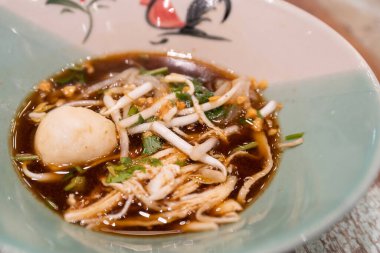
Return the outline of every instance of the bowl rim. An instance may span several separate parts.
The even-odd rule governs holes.
[[[375,181],[380,170],[380,140],[376,146],[373,156],[367,170],[364,178],[356,184],[356,188],[347,195],[348,197],[343,200],[342,204],[319,219],[318,222],[313,222],[317,225],[305,228],[301,236],[295,236],[285,241],[279,241],[277,245],[272,245],[270,249],[266,249],[260,252],[275,252],[291,250],[304,243],[320,235],[327,230],[337,222],[357,204],[358,200],[367,192],[373,182]],[[355,56],[361,64],[361,69],[366,72],[374,90],[377,94],[377,99],[380,105],[380,85],[373,71],[366,61],[358,51],[340,34],[324,22],[311,14],[292,4],[283,0],[264,0],[267,2],[285,10],[286,11],[302,16],[302,19],[309,20],[316,26],[321,28],[330,34],[343,45],[349,49],[349,52]],[[22,252],[34,252],[29,249],[27,244],[21,244],[5,234],[0,237],[0,249],[11,249],[11,251],[16,250]],[[239,253],[251,252],[249,248],[240,248]],[[9,134],[10,125],[7,129]]]

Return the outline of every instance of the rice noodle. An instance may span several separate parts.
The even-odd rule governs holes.
[[[134,197],[133,195],[130,195],[126,201],[123,207],[118,213],[112,214],[108,214],[106,217],[107,219],[116,220],[121,218],[126,215]]]
[[[74,223],[83,220],[96,217],[98,215],[102,214],[107,211],[111,210],[122,198],[122,194],[121,193],[116,191],[112,191],[111,193],[92,204],[83,208],[77,209],[68,209],[64,214],[64,218],[66,221]]]
[[[273,165],[273,161],[272,156],[268,142],[266,137],[264,133],[262,132],[254,132],[254,136],[256,141],[258,145],[259,150],[265,158],[265,161],[263,166],[263,170],[251,176],[246,178],[244,183],[238,193],[237,200],[241,203],[245,203],[246,201],[246,197],[249,192],[252,185],[265,176],[272,170]]]
[[[232,153],[230,156],[229,155],[225,161],[225,165],[228,166],[235,157],[240,156],[247,156],[253,159],[258,159],[260,158],[251,154],[246,151],[239,151]]]
[[[198,171],[191,175],[191,179],[192,178],[196,181],[202,184],[213,184],[220,183],[225,181],[225,176],[219,171],[218,171],[203,167],[204,168],[200,168]]]
[[[199,188],[200,184],[194,180],[191,180],[186,183],[177,187],[177,188],[172,194],[171,199],[175,200],[180,198],[184,196],[193,192]]]
[[[218,225],[214,222],[205,222],[191,221],[193,222],[189,222],[184,225],[183,225],[178,228],[182,230],[180,231],[189,232],[194,232],[205,231],[216,230],[218,229]]]
[[[235,212],[243,210],[242,206],[235,200],[233,199],[229,199],[224,201],[210,210],[210,214],[215,215],[223,215],[228,213]]]
[[[221,223],[219,224],[226,223],[231,223],[239,221],[240,217],[236,212],[234,212],[228,213],[220,217],[217,217],[209,216],[202,213],[207,210],[203,210],[202,207],[197,211],[196,215],[196,219],[202,222],[208,222]],[[205,205],[206,207],[208,206],[206,205]]]

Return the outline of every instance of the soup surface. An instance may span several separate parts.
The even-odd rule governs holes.
[[[257,82],[251,78],[241,77],[200,61],[175,58],[162,54],[134,52],[90,60],[70,66],[53,76],[40,82],[18,110],[12,130],[12,151],[16,167],[29,188],[45,203],[69,222],[76,223],[94,230],[135,235],[148,235],[217,229],[222,224],[239,221],[239,213],[263,191],[271,180],[279,161],[279,128],[275,113],[279,107],[274,101],[266,102],[260,93],[266,86],[265,81]]]

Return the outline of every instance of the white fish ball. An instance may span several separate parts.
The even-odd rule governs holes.
[[[34,144],[36,152],[45,164],[53,164],[58,166],[73,165],[79,165],[87,162],[110,154],[116,147],[118,143],[115,125],[112,121],[89,109],[77,107],[65,106],[61,106],[51,111],[43,118],[38,127],[35,135]],[[55,165],[50,167],[54,169]]]

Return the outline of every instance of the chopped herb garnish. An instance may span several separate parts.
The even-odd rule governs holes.
[[[129,110],[128,112],[128,116],[132,116],[138,113],[139,111],[139,109],[134,105],[132,105]]]
[[[257,116],[262,119],[264,118],[260,111],[261,110],[256,110],[257,112]]]
[[[168,67],[162,67],[160,68],[159,68],[147,71],[148,70],[141,70],[140,73],[144,75],[150,75],[154,76],[159,75],[163,75],[168,74],[169,70],[168,71]]]
[[[299,132],[301,133],[297,133],[285,136],[285,140],[288,141],[296,139],[302,138],[304,134],[304,132]]]
[[[139,170],[145,172],[145,167],[142,165],[138,164],[134,164],[131,162],[132,163],[124,164],[118,164],[120,165],[114,164],[110,164],[106,167],[110,172],[106,180],[108,184],[109,183],[118,183],[127,180],[132,177],[133,173],[137,170]]]
[[[75,166],[75,170],[80,174],[82,174],[86,172],[86,170],[79,166]]]
[[[192,103],[191,96],[187,93],[180,92],[176,92],[176,96],[178,99],[179,100],[184,102],[186,106],[186,108],[188,108],[192,107]]]
[[[69,184],[67,184],[64,188],[65,191],[83,191],[85,189],[86,183],[86,178],[82,176],[76,176],[70,180]]]
[[[216,120],[226,116],[227,112],[227,110],[225,106],[221,106],[219,107],[218,107],[209,111],[205,112],[205,116],[206,115],[208,119],[212,120]]]
[[[75,173],[73,170],[64,175],[63,179],[61,180],[64,182],[68,181],[69,180],[74,177]]]
[[[176,92],[176,97],[180,100],[185,102],[190,101],[191,104],[191,98],[190,94],[182,92]]]
[[[49,207],[57,211],[59,210],[59,209],[58,205],[48,198],[44,199],[47,201],[45,202],[48,206]]]
[[[143,154],[151,155],[152,154],[157,152],[161,147],[162,146],[161,141],[159,137],[154,135],[153,135],[143,138]]]
[[[127,165],[132,163],[132,159],[129,157],[121,157],[120,159],[120,163],[123,163],[121,164]]]
[[[157,117],[153,116],[149,118],[144,121],[147,122],[149,122],[147,123],[157,121]]]
[[[141,124],[145,122],[144,118],[140,115],[142,114],[140,114],[139,113],[138,118],[136,122],[133,126],[136,126]]]
[[[26,161],[30,161],[37,160],[40,158],[36,155],[28,154],[17,154],[14,158],[14,160],[19,162]]]
[[[169,85],[171,91],[174,92],[182,92],[184,87],[185,87],[185,83],[170,83],[170,87]]]
[[[252,125],[253,123],[253,119],[249,118],[243,118],[243,117],[239,119],[239,124],[244,125],[248,125],[246,124]]]
[[[187,164],[187,160],[178,160],[174,163],[181,167],[188,165]]]
[[[247,144],[240,146],[236,147],[233,151],[233,153],[239,151],[244,151],[257,147],[258,144],[257,143],[253,141],[254,142],[251,142]]]
[[[154,167],[162,166],[162,162],[159,159],[150,157],[145,157],[140,159],[137,161],[141,161],[140,162],[148,164]]]
[[[195,79],[193,80],[194,88],[194,94],[197,99],[198,99],[200,105],[201,104],[208,102],[210,97],[214,96],[214,93],[207,89],[199,80]]]
[[[67,69],[61,74],[56,77],[54,77],[53,81],[58,84],[61,85],[62,85],[75,82],[85,83],[85,68],[82,66],[74,66]]]

